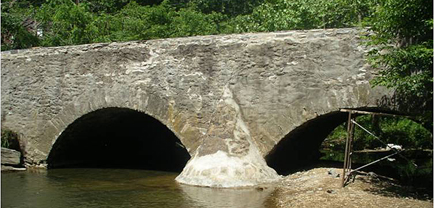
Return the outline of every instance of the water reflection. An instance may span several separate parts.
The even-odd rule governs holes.
[[[190,200],[194,202],[197,207],[222,208],[262,208],[266,207],[269,208],[273,207],[273,200],[268,200],[271,194],[275,189],[275,187],[269,186],[270,187],[255,188],[233,189],[225,189],[211,188],[190,186],[184,185],[180,185],[182,191],[185,197]]]
[[[176,173],[154,171],[116,169],[60,169],[54,170],[34,172],[1,173],[1,208],[9,208],[58,208],[75,208],[94,207],[117,208],[136,207],[159,208],[163,207],[168,208],[205,208],[209,207],[218,208],[273,208],[274,204],[272,193],[275,188],[269,187],[262,190],[254,189],[219,189],[205,188],[181,185],[175,182]]]

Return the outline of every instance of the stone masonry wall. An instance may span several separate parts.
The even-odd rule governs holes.
[[[366,49],[360,45],[364,30],[352,29],[331,29],[329,30],[287,31],[283,32],[194,37],[104,44],[96,44],[22,50],[2,52],[1,63],[1,100],[2,126],[19,133],[21,142],[25,143],[24,160],[29,164],[37,164],[45,160],[57,138],[68,125],[87,113],[106,107],[119,107],[139,110],[158,119],[176,134],[193,157],[177,180],[184,183],[209,186],[241,186],[276,180],[278,175],[264,163],[263,157],[288,133],[305,122],[318,116],[344,108],[375,107],[382,96],[389,94],[382,88],[370,88],[369,81],[374,73],[364,59]],[[219,158],[225,162],[205,167],[200,165],[206,156]],[[223,167],[228,160],[233,161],[233,167]],[[239,183],[230,185],[234,178],[240,178]]]

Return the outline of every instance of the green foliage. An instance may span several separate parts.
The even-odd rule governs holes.
[[[136,39],[142,39],[165,38],[170,37],[170,33],[169,26],[172,18],[174,14],[174,10],[165,4],[160,5],[152,7],[148,6],[141,6],[135,2],[131,2],[122,9],[119,13],[115,15],[115,25],[119,25],[115,29],[115,33],[125,32],[125,39],[129,40]]]
[[[128,4],[129,0],[80,0],[80,4],[81,3],[88,5],[89,9],[90,12],[99,14],[110,13],[114,13],[120,10],[126,5]]]
[[[431,132],[426,129],[421,125],[413,121],[408,119],[389,118],[387,119],[383,119],[380,126],[382,130],[381,138],[384,138],[386,142],[400,144],[407,148],[424,149],[433,149],[432,136]]]
[[[37,14],[37,19],[42,22],[43,33],[44,35],[41,42],[41,46],[56,46],[91,43],[95,35],[96,29],[91,23],[94,19],[93,14],[89,12],[86,4],[75,5],[71,0],[50,0],[40,8]]]
[[[189,3],[190,6],[193,5],[197,8],[199,12],[206,14],[216,13],[220,13],[231,16],[235,16],[243,14],[248,14],[252,12],[254,8],[263,2],[263,0],[191,0]]]
[[[432,133],[420,124],[406,118],[379,117],[377,123],[372,116],[366,115],[364,116],[358,116],[355,121],[380,138],[383,142],[401,145],[405,148],[410,149],[433,149],[432,137]],[[385,148],[385,145],[374,137],[357,126],[354,133],[354,150],[371,149],[382,147]],[[346,124],[344,123],[336,128],[328,135],[327,139],[331,142],[343,146],[347,134]]]
[[[401,117],[394,118],[390,117],[379,117],[375,118],[367,115],[356,117],[356,122],[377,136],[387,144],[394,144],[401,145],[406,150],[402,154],[418,165],[418,167],[398,156],[394,162],[389,162],[385,161],[378,164],[391,170],[403,181],[409,184],[414,183],[432,181],[432,153],[426,153],[433,149],[433,138],[432,133],[421,125],[409,119]],[[345,140],[347,135],[346,124],[344,123],[339,126],[332,131],[322,145],[323,151],[326,155],[321,159],[326,160],[331,160],[343,162],[345,145]],[[356,126],[354,134],[353,150],[374,149],[381,147],[385,148],[384,144],[360,128]],[[361,153],[352,155],[353,162],[365,164],[384,156],[376,154]]]
[[[347,128],[345,124],[341,124],[332,131],[327,137],[328,140],[335,141],[339,140],[344,141],[347,136],[347,132],[346,128]]]
[[[376,44],[381,43],[394,43],[394,41],[410,41],[405,44],[411,44],[410,42],[424,41],[432,38],[432,31],[433,5],[432,1],[424,0],[379,0],[375,7],[374,13],[368,20],[369,24],[375,32],[375,36],[372,37]]]
[[[36,35],[36,31],[30,30],[24,26],[31,23],[31,18],[34,13],[34,8],[29,2],[25,1],[3,1],[1,7],[1,50],[20,49],[32,47],[38,45],[39,40]]]
[[[239,16],[233,20],[235,26],[235,32],[277,31],[278,30],[303,29],[328,28],[350,27],[360,24],[363,18],[370,14],[370,1],[331,0],[274,0],[261,5],[255,8],[252,14],[241,16]]]
[[[173,20],[171,24],[172,33],[172,37],[179,37],[186,36],[199,35],[218,34],[218,21],[223,15],[216,13],[212,13],[208,15],[203,15],[205,14],[195,11],[190,10],[192,9],[181,9],[177,14],[177,15]]]
[[[219,13],[204,14],[196,10],[192,7],[182,8],[178,10],[171,6],[168,1],[163,1],[161,4],[152,6],[146,5],[144,6],[132,1],[125,5],[120,10],[113,14],[101,12],[97,15],[91,12],[91,3],[81,3],[77,5],[70,0],[50,0],[42,6],[37,15],[38,20],[45,23],[42,26],[44,33],[41,43],[44,46],[50,46],[80,44],[99,42],[126,41],[133,40],[140,40],[198,35],[202,35],[217,34],[224,30],[225,25],[219,23],[227,17]]]
[[[3,41],[2,50],[40,46],[55,46],[81,44],[99,42],[123,41],[175,37],[242,32],[272,31],[279,30],[320,28],[353,26],[359,24],[361,18],[369,14],[370,0],[363,1],[349,0],[318,0],[267,0],[228,0],[224,1],[216,0],[160,0],[146,1],[116,0],[112,1],[106,0],[80,0],[78,5],[75,0],[40,0],[38,1],[20,1],[11,5],[21,9],[21,11],[10,9],[5,4],[2,8],[2,37]],[[19,25],[26,18],[21,14],[31,14],[29,18],[37,23],[37,29],[42,30],[42,34],[36,37],[36,31]]]
[[[18,141],[18,137],[16,133],[10,130],[6,129],[1,129],[1,147],[12,149],[14,149],[18,151],[20,151],[20,146]]]
[[[432,87],[433,83],[433,61],[432,57],[433,54],[432,41],[424,43],[402,47],[389,48],[387,52],[383,53],[374,50],[370,57],[372,62],[375,67],[381,68],[380,75],[382,75],[372,81],[373,85],[380,85],[396,89],[397,102],[399,103],[402,111],[428,110],[432,109],[432,103],[433,91]]]
[[[399,103],[399,110],[421,114],[420,120],[429,128],[432,129],[433,87],[433,41],[432,37],[433,29],[433,3],[425,0],[381,0],[375,8],[375,11],[368,21],[375,33],[370,38],[369,44],[377,46],[369,54],[369,59],[373,66],[380,69],[380,76],[372,81],[373,85],[380,85],[395,89],[396,102]]]

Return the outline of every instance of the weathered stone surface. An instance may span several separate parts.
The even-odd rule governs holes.
[[[318,116],[344,108],[379,107],[382,96],[387,96],[388,92],[381,88],[370,88],[369,81],[375,74],[364,59],[365,48],[360,45],[362,31],[355,29],[331,29],[302,31],[179,38],[171,39],[33,49],[2,53],[1,101],[2,125],[21,134],[20,139],[25,147],[25,161],[30,164],[38,164],[46,160],[53,144],[67,126],[85,114],[105,107],[117,107],[135,109],[158,119],[176,134],[193,157],[178,180],[199,185],[223,186],[230,178],[213,178],[216,174],[207,173],[214,171],[227,172],[229,176],[243,185],[275,180],[276,176],[265,164],[263,157],[287,134],[304,123]],[[225,170],[224,163],[216,163],[206,168],[198,166],[207,156],[229,159],[234,166]]]
[[[18,165],[22,162],[20,160],[21,158],[21,153],[15,150],[10,149],[1,147],[1,164],[4,165]]]
[[[252,186],[263,183],[267,183],[276,181],[280,179],[275,170],[267,166],[259,151],[253,142],[248,128],[244,122],[238,105],[233,98],[231,90],[226,86],[221,99],[216,108],[216,112],[219,116],[212,119],[208,131],[204,136],[203,142],[194,156],[187,164],[183,171],[176,179],[178,182],[192,185],[216,187],[231,187]]]

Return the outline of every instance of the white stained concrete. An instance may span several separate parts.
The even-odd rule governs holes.
[[[259,185],[261,184],[275,182],[281,178],[275,171],[266,165],[264,159],[257,154],[255,154],[250,150],[246,156],[242,157],[232,157],[227,155],[227,153],[220,151],[210,155],[200,156],[195,155],[188,163],[181,174],[176,179],[179,183],[198,186],[217,187],[229,188],[230,187],[242,187]]]

